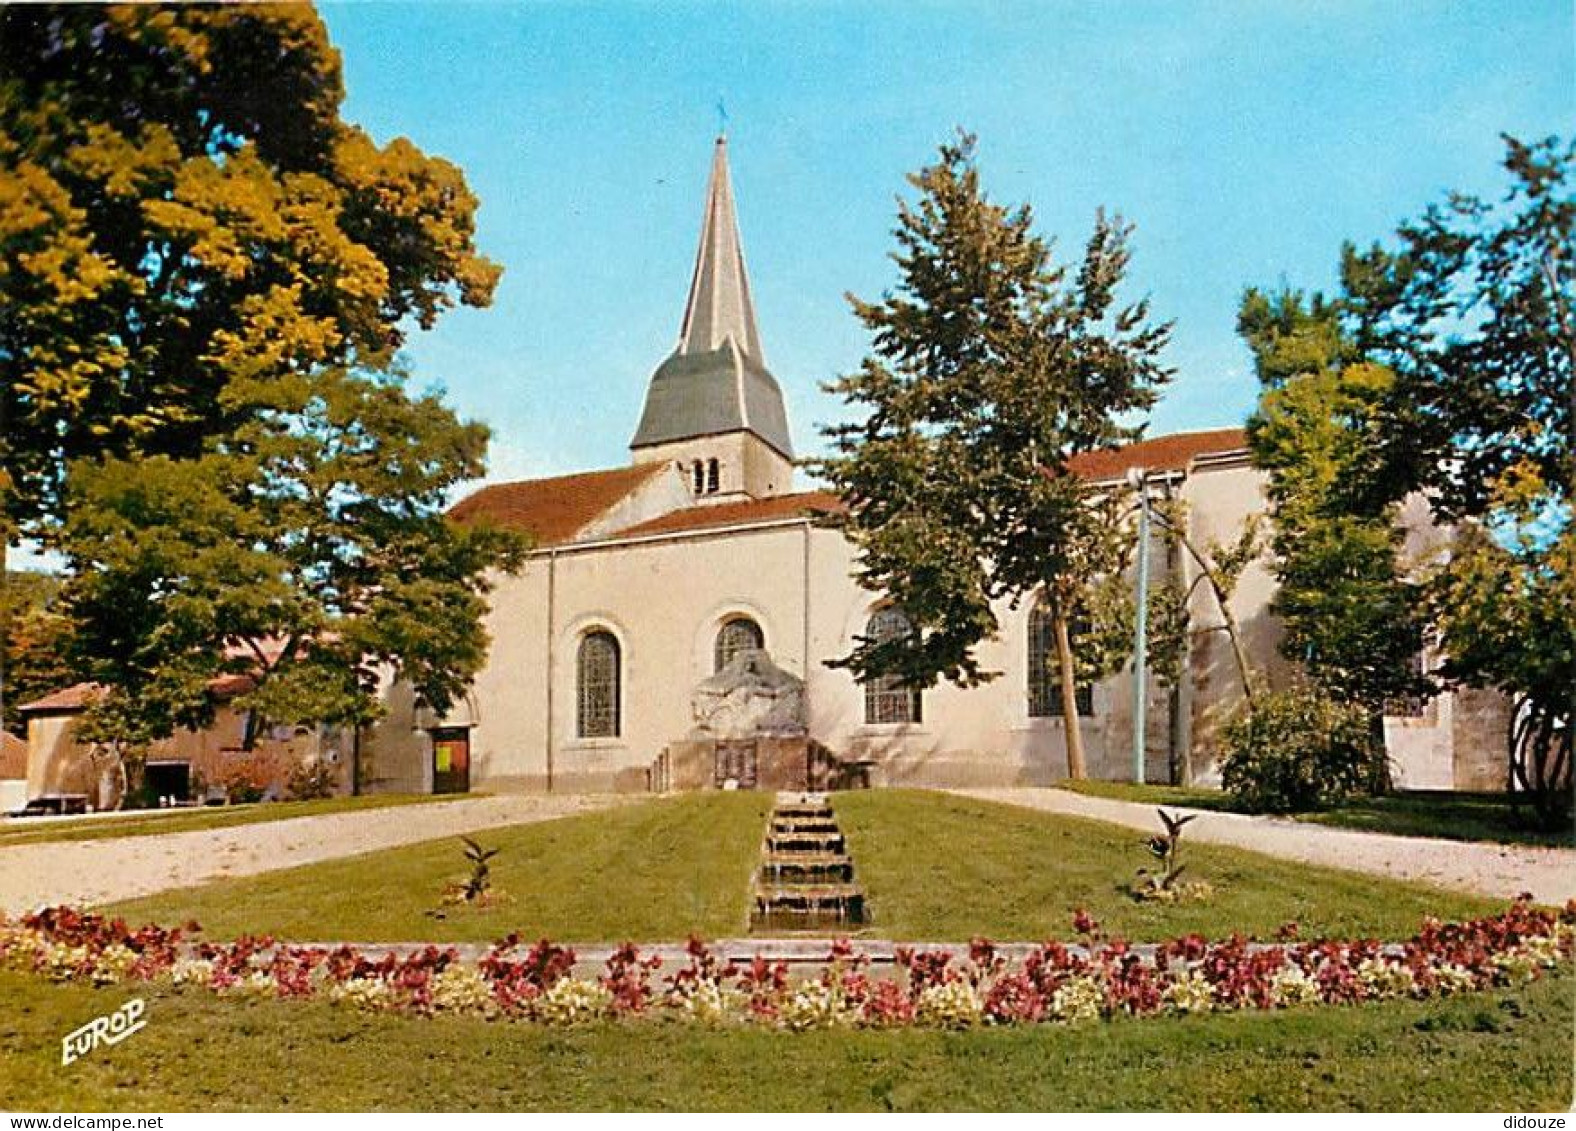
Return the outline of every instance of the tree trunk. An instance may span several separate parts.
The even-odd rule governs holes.
[[[1201,571],[1216,599],[1231,646],[1246,700],[1251,705],[1254,699],[1254,689],[1250,669],[1244,647],[1241,640],[1238,623],[1229,605],[1230,595],[1219,583],[1214,569],[1184,532],[1162,517],[1161,522],[1177,539]]]
[[[1370,792],[1375,796],[1385,796],[1393,791],[1393,783],[1385,737],[1383,705],[1369,709],[1368,716],[1369,737],[1373,752],[1373,758],[1370,776]]]
[[[118,744],[112,748],[119,784],[119,795],[116,806],[117,811],[129,809],[132,796],[131,777],[127,762],[127,753]]]
[[[246,712],[243,721],[240,749],[247,754],[254,751],[263,720],[257,711],[253,709]]]
[[[1218,605],[1226,628],[1246,700],[1251,707],[1254,700],[1254,690],[1252,677],[1245,651],[1241,639],[1237,622],[1229,604],[1229,594],[1223,593],[1212,577],[1209,584],[1216,596]]]
[[[1052,600],[1053,629],[1059,668],[1060,686],[1066,742],[1068,777],[1073,780],[1085,780],[1087,773],[1080,721],[1077,708],[1076,679],[1067,621],[1060,600]]]

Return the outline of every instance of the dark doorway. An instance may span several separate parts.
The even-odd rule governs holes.
[[[185,802],[190,800],[191,775],[189,762],[148,762],[144,768],[144,790],[153,802],[161,804],[167,797],[172,802]]]
[[[720,789],[731,779],[739,789],[755,789],[757,782],[757,751],[755,740],[719,741],[715,745],[714,785]]]
[[[469,739],[468,730],[464,728],[441,728],[432,730],[433,756],[433,792],[438,794],[447,793],[463,793],[469,791]]]

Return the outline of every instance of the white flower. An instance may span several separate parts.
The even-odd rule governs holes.
[[[598,982],[577,978],[562,978],[532,1003],[532,1012],[536,1020],[547,1024],[570,1025],[592,1021],[604,1016],[609,1012],[612,1002],[612,993]]]
[[[1496,980],[1501,983],[1512,986],[1523,984],[1532,981],[1535,977],[1540,962],[1523,946],[1510,951],[1494,955],[1490,961],[1496,972]]]
[[[669,1005],[676,1010],[688,1021],[711,1027],[720,1027],[734,1022],[741,1018],[745,997],[741,991],[730,989],[715,981],[702,981],[684,992],[676,994],[669,1000]]]
[[[391,996],[388,985],[380,979],[355,977],[333,984],[328,991],[330,999],[337,1002],[345,1002],[364,1009],[378,1009],[385,1008],[390,1004]]]
[[[105,985],[119,982],[128,976],[131,968],[137,961],[137,954],[123,945],[117,943],[104,948],[100,953],[94,965],[92,977],[95,984]]]
[[[1552,969],[1558,965],[1562,957],[1562,950],[1560,940],[1557,936],[1536,936],[1526,939],[1519,949],[1535,964],[1546,969]]]
[[[1357,976],[1372,996],[1383,999],[1411,996],[1415,989],[1415,979],[1411,969],[1401,964],[1388,961],[1382,958],[1367,958],[1357,967]]]
[[[210,960],[182,957],[178,958],[169,972],[174,985],[186,985],[207,986],[211,983],[213,972],[213,964]]]
[[[1296,965],[1285,965],[1271,977],[1271,996],[1274,1004],[1283,1007],[1292,1007],[1318,1004],[1321,1000],[1321,992],[1318,982]]]
[[[858,1011],[850,1006],[839,987],[817,981],[807,983],[798,988],[782,1005],[779,1019],[783,1027],[796,1031],[814,1028],[831,1028],[851,1026],[858,1020]]]
[[[231,995],[245,997],[270,997],[277,996],[277,985],[273,977],[264,970],[252,970],[229,986],[225,987],[224,992]]]
[[[431,978],[430,987],[433,1007],[439,1011],[478,1014],[492,1017],[497,1011],[497,1003],[486,980],[476,967],[454,962]]]
[[[1442,996],[1474,990],[1477,982],[1472,972],[1457,964],[1446,964],[1434,969],[1435,983],[1434,992]]]
[[[1095,978],[1082,976],[1070,979],[1054,992],[1050,1006],[1050,1013],[1057,1020],[1070,1023],[1098,1019],[1102,1013],[1105,997],[1103,988]]]
[[[1198,1013],[1211,1011],[1214,1007],[1213,987],[1203,975],[1195,971],[1184,973],[1169,985],[1161,994],[1161,1001],[1166,1008],[1178,1013]]]
[[[965,1029],[978,1024],[982,1015],[983,1005],[973,987],[963,980],[934,984],[925,988],[915,1001],[915,1019],[918,1024],[944,1028]]]

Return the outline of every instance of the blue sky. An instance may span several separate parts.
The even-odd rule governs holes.
[[[1177,321],[1169,360],[1178,373],[1151,419],[1155,432],[1236,424],[1251,410],[1256,387],[1232,326],[1246,284],[1330,287],[1340,241],[1378,239],[1451,188],[1496,195],[1502,187],[1499,134],[1569,134],[1576,119],[1576,33],[1570,0],[1473,2],[907,3],[326,4],[322,11],[344,60],[348,116],[383,141],[400,134],[460,165],[480,198],[479,246],[506,269],[492,307],[454,312],[408,349],[420,382],[443,384],[457,410],[494,428],[494,480],[623,465],[649,374],[674,345],[693,258],[719,97],[725,101],[740,222],[769,364],[783,385],[800,453],[820,448],[815,426],[840,412],[818,383],[857,364],[867,344],[842,295],[874,297],[890,284],[894,196],[958,124],[978,133],[982,179],[994,199],[1033,204],[1041,232],[1075,255],[1102,204],[1138,225],[1130,294],[1149,293],[1157,315]]]

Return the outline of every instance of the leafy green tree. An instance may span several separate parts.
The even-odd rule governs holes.
[[[1445,674],[1504,692],[1513,701],[1508,782],[1514,800],[1530,802],[1537,819],[1549,828],[1570,823],[1573,740],[1576,735],[1576,556],[1576,530],[1568,524],[1552,541],[1537,518],[1546,505],[1545,490],[1529,465],[1506,475],[1491,499],[1500,515],[1497,533],[1483,522],[1465,521],[1452,548],[1452,557],[1433,579],[1430,602],[1448,657]]]
[[[858,578],[868,590],[886,593],[912,619],[914,634],[891,640],[861,639],[851,654],[835,662],[864,679],[891,674],[918,688],[942,678],[969,687],[999,674],[981,670],[973,648],[998,629],[992,601],[1038,595],[1052,603],[1072,777],[1086,774],[1075,706],[1076,676],[1068,630],[1088,580],[1113,571],[1112,520],[1088,484],[1067,468],[1070,456],[1130,439],[1137,431],[1121,422],[1150,406],[1168,373],[1159,360],[1170,326],[1151,324],[1146,302],[1119,306],[1115,295],[1128,270],[1130,228],[1102,214],[1075,270],[1052,262],[1050,245],[1033,233],[1031,210],[994,205],[981,191],[971,136],[940,148],[939,161],[908,177],[919,199],[900,202],[896,236],[900,282],[878,303],[849,299],[873,341],[862,368],[829,384],[862,418],[824,429],[834,453],[813,465],[841,494],[847,508],[832,520],[859,548]]]
[[[200,725],[212,716],[214,680],[228,677],[254,720],[362,723],[375,714],[378,677],[394,670],[440,712],[459,694],[486,655],[480,620],[491,569],[515,565],[520,544],[500,531],[452,528],[441,513],[446,491],[483,470],[486,429],[457,419],[436,394],[411,395],[396,357],[406,335],[456,304],[488,305],[499,271],[473,247],[476,202],[458,169],[399,138],[381,147],[342,118],[340,62],[315,11],[306,5],[10,7],[0,14],[0,146],[9,174],[0,190],[1,361],[7,425],[0,455],[12,528],[64,553],[71,573],[63,594],[77,667],[104,687],[82,730],[128,771],[123,798],[135,792],[139,752],[180,725]]]
[[[1273,519],[1273,568],[1279,585],[1271,607],[1284,621],[1283,653],[1300,663],[1325,696],[1360,707],[1367,715],[1376,790],[1388,787],[1383,720],[1386,701],[1427,690],[1415,668],[1425,626],[1419,589],[1400,560],[1403,539],[1398,513],[1405,482],[1389,474],[1372,441],[1383,420],[1395,379],[1393,371],[1368,359],[1341,322],[1342,305],[1288,291],[1269,297],[1251,289],[1244,298],[1238,326],[1253,352],[1263,391],[1247,432],[1254,463],[1267,472]]]
[[[1446,660],[1440,675],[1456,683],[1501,689],[1514,699],[1509,760],[1511,786],[1527,793],[1545,819],[1554,820],[1569,804],[1576,620],[1572,615],[1572,506],[1576,480],[1576,203],[1571,186],[1576,143],[1553,138],[1528,144],[1507,135],[1504,165],[1511,185],[1498,203],[1456,193],[1399,229],[1396,247],[1342,248],[1341,292],[1335,300],[1272,299],[1249,292],[1240,322],[1272,390],[1320,370],[1326,376],[1302,398],[1327,405],[1325,437],[1310,442],[1315,483],[1322,482],[1338,526],[1315,548],[1329,569],[1311,575],[1310,598],[1330,609],[1332,624],[1358,649],[1384,645],[1384,614],[1404,603],[1434,620]],[[1385,598],[1383,531],[1368,524],[1376,514],[1410,492],[1419,492],[1454,535],[1449,555],[1418,585]],[[1375,594],[1354,581],[1369,575],[1380,587]]]
[[[6,571],[0,593],[0,681],[3,685],[4,728],[20,736],[25,721],[17,708],[22,704],[74,682],[76,676],[65,655],[71,622],[59,610],[60,579],[48,573],[14,570]]]
[[[473,248],[475,201],[458,169],[399,138],[381,146],[339,116],[343,93],[340,61],[316,12],[308,5],[8,5],[0,15],[0,241],[0,350],[5,422],[0,450],[9,519],[48,541],[62,518],[71,461],[103,455],[195,457],[248,416],[260,388],[334,365],[382,371],[412,326],[427,326],[455,302],[486,306],[500,272]]]
[[[1569,514],[1576,482],[1576,217],[1573,177],[1576,143],[1552,137],[1531,145],[1506,135],[1504,164],[1511,185],[1497,204],[1457,193],[1399,230],[1399,250],[1372,249],[1356,259],[1354,308],[1386,349],[1387,359],[1399,374],[1395,432],[1385,443],[1414,453],[1414,481],[1427,490],[1442,518],[1481,517],[1507,505],[1497,486],[1507,473],[1536,477],[1550,506]]]
[[[1529,144],[1507,136],[1504,164],[1511,184],[1498,203],[1457,194],[1400,229],[1398,250],[1372,249],[1363,256],[1362,318],[1385,334],[1400,377],[1384,445],[1414,455],[1413,485],[1426,493],[1441,521],[1454,522],[1457,536],[1450,558],[1434,575],[1429,596],[1447,658],[1444,675],[1467,685],[1497,688],[1512,697],[1513,719],[1508,747],[1510,787],[1549,825],[1568,819],[1576,709],[1576,586],[1576,337],[1576,196],[1572,186],[1576,143],[1553,138]]]
[[[1137,541],[1119,532],[1119,548],[1113,568],[1083,585],[1078,597],[1078,619],[1088,626],[1074,652],[1076,678],[1079,683],[1101,680],[1118,673],[1133,659],[1137,606],[1134,580],[1130,569]],[[1186,594],[1175,578],[1155,577],[1150,580],[1147,603],[1146,663],[1149,674],[1166,686],[1175,687],[1181,677],[1181,663],[1185,653],[1188,622]]]

